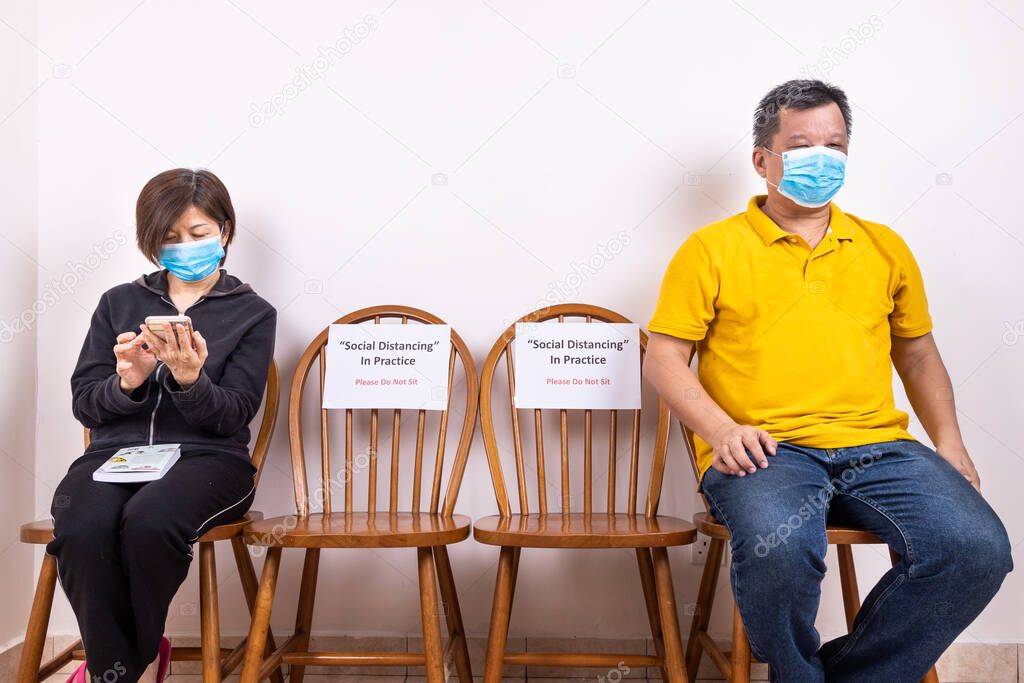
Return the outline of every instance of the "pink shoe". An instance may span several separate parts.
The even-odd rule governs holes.
[[[158,683],[163,683],[167,675],[170,665],[172,648],[170,642],[166,637],[162,637],[159,648],[159,660],[157,676]],[[85,683],[84,678],[82,683]]]
[[[71,674],[66,683],[88,683],[87,678],[87,671],[86,662],[83,661],[79,667]]]

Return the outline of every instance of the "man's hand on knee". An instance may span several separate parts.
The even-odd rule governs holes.
[[[971,484],[977,491],[981,491],[980,477],[972,460],[966,449],[962,444],[951,446],[937,445],[935,450],[942,457],[953,465]]]
[[[758,467],[768,468],[768,455],[775,455],[777,443],[766,431],[751,426],[732,423],[722,427],[716,432],[711,441],[714,452],[711,466],[717,471],[727,475],[744,476],[748,473],[754,473]]]

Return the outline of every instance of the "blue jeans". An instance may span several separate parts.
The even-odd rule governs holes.
[[[902,440],[855,447],[822,449],[780,443],[767,468],[739,478],[708,469],[701,486],[713,513],[732,533],[732,589],[755,656],[770,665],[771,681],[785,683],[857,681],[893,683],[919,681],[948,646],[978,616],[997,591],[1012,565],[1009,537],[994,511],[953,466],[918,441]],[[826,521],[872,531],[904,559],[885,574],[864,600],[851,633],[821,645],[814,625],[820,597],[820,583],[825,573]]]

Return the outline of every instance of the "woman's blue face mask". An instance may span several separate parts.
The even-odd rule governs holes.
[[[221,241],[221,234],[219,230],[216,235],[198,240],[164,245],[160,255],[160,264],[171,273],[183,281],[192,282],[201,280],[209,276],[216,271],[222,258],[225,254]]]
[[[783,175],[778,185],[768,182],[778,188],[779,193],[801,206],[815,208],[828,204],[842,186],[845,179],[845,170],[847,155],[840,151],[825,146],[817,146],[790,150],[780,154],[764,147],[768,153],[781,157],[783,161]]]

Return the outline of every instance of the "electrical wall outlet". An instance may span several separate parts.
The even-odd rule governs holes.
[[[694,543],[690,545],[691,553],[691,563],[694,565],[703,565],[707,562],[711,538],[698,532],[697,537]],[[722,556],[721,564],[725,566],[727,556],[729,552],[729,547],[727,543]]]
[[[694,565],[704,565],[707,559],[710,542],[710,537],[698,532],[695,542],[690,545],[691,551],[691,563]]]

